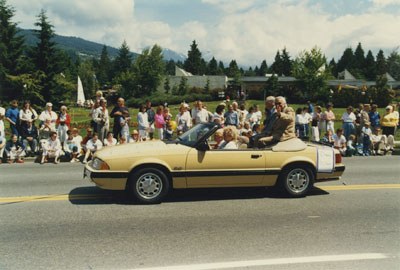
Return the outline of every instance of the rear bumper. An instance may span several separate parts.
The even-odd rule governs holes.
[[[332,181],[339,180],[343,174],[345,170],[345,166],[343,165],[338,165],[336,166],[335,167],[333,173],[318,173],[316,179],[315,183],[316,182]]]

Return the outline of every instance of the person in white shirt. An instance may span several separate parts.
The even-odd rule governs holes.
[[[73,140],[78,149],[78,153],[77,158],[79,158],[81,156],[82,144],[83,139],[82,136],[79,135],[79,130],[77,128],[73,128],[72,131],[73,136],[74,138]]]
[[[6,113],[5,108],[4,108],[0,106],[0,137],[4,137],[5,139],[5,128],[4,123],[5,113],[5,111]],[[1,101],[0,99],[0,103],[1,105]]]
[[[23,126],[28,122],[34,123],[34,121],[38,119],[38,115],[36,111],[30,106],[30,101],[24,101],[23,106],[19,113],[19,118],[21,122],[22,127]]]
[[[141,105],[137,118],[138,120],[138,125],[140,137],[142,138],[142,140],[146,141],[148,136],[148,132],[150,129],[149,121],[148,120],[148,116],[146,111],[146,107],[145,105]]]
[[[105,99],[101,99],[100,102],[100,107],[96,109],[94,115],[94,119],[97,125],[97,131],[99,140],[101,141],[105,138],[107,133],[108,133],[109,127],[109,115],[107,107],[107,102]],[[117,124],[119,123],[114,123]]]
[[[224,128],[223,135],[224,139],[224,143],[222,143],[219,149],[238,149],[237,138],[237,131],[235,127],[233,126],[228,126]]]
[[[39,119],[42,125],[46,120],[46,119],[50,119],[51,123],[51,128],[52,130],[56,130],[56,122],[58,118],[58,115],[53,111],[52,110],[52,103],[48,102],[47,104],[46,102],[46,110],[41,113],[39,117]]]
[[[247,133],[252,132],[252,128],[251,130],[249,122],[245,121],[244,123],[244,127],[240,130],[240,134],[241,136],[245,136],[245,134],[249,134]]]
[[[177,130],[179,131],[186,132],[189,128],[190,130],[192,120],[190,116],[190,113],[187,113],[187,108],[183,103],[180,107],[180,113],[178,113],[175,119],[175,120],[177,124]]]
[[[129,125],[130,119],[128,110],[127,109],[122,111],[122,117],[120,117],[121,135],[122,136],[126,136],[124,137],[129,138]]]
[[[209,113],[205,108],[204,110],[203,105],[201,101],[198,101],[197,104],[197,109],[193,111],[193,121],[194,125],[204,122],[209,122]]]
[[[374,131],[374,133],[371,137],[371,143],[370,148],[373,155],[382,155],[386,148],[385,145],[385,140],[384,136],[380,134],[381,130],[379,127],[376,127]]]
[[[242,126],[246,120],[246,119],[248,112],[246,109],[246,105],[244,103],[240,105],[240,109],[238,110],[239,114],[239,121]]]
[[[56,132],[51,132],[50,135],[50,140],[49,138],[45,144],[44,143],[42,158],[40,164],[45,164],[43,163],[49,159],[47,158],[54,158],[54,163],[57,164],[59,163],[59,156],[60,158],[62,148]]]
[[[258,105],[255,105],[255,113],[253,113],[257,116],[257,120],[256,124],[259,124],[260,126],[262,117],[262,112],[260,110],[260,105],[256,104]]]
[[[320,106],[316,106],[312,116],[311,127],[311,129],[312,141],[316,141],[318,142],[320,141],[320,137],[322,126],[323,118],[322,109]]]
[[[128,143],[140,142],[141,140],[140,135],[139,137],[139,132],[137,130],[133,130],[131,135],[128,140]]]
[[[348,136],[352,134],[355,134],[355,127],[356,117],[354,113],[353,112],[353,108],[354,107],[351,106],[347,107],[346,111],[342,116],[342,127],[344,131],[344,135],[347,140],[348,138]]]
[[[295,126],[296,134],[298,138],[303,139],[307,137],[307,132],[308,118],[303,112],[303,110],[302,108],[298,108],[296,111]]]
[[[113,133],[112,132],[108,132],[107,137],[108,138],[105,138],[103,142],[104,146],[113,146],[117,144],[117,140],[113,137]]]
[[[88,159],[89,158],[93,156],[96,151],[101,149],[103,146],[96,133],[94,133],[91,139],[87,142],[86,147],[87,151],[84,158],[83,163],[86,164]]]
[[[372,131],[370,128],[370,122],[365,122],[364,125],[361,130],[361,134],[363,145],[363,154],[368,156],[369,154],[369,150],[371,142],[372,132]]]
[[[52,132],[56,132],[55,126],[53,129],[53,126],[51,122],[52,121],[50,118],[46,118],[44,122],[41,126],[39,130],[40,145],[43,150],[44,146],[50,137],[50,135]]]
[[[343,130],[342,128],[338,128],[336,132],[337,133],[333,135],[332,138],[334,141],[334,148],[338,149],[342,156],[345,156],[346,154],[346,149],[347,151],[346,144],[347,140],[346,139],[343,135]]]
[[[67,133],[67,137],[65,141],[64,140],[63,148],[65,155],[69,158],[71,163],[77,162],[78,161],[77,156],[79,154],[78,149],[79,149],[76,141],[74,141],[74,137],[75,138],[71,130],[68,130]]]

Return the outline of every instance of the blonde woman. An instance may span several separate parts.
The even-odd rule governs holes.
[[[237,131],[235,127],[231,126],[228,126],[224,128],[223,134],[224,140],[225,142],[221,145],[219,149],[238,149],[237,140]]]
[[[69,114],[67,114],[67,107],[65,106],[61,106],[61,113],[60,113],[56,122],[58,125],[57,131],[58,137],[62,145],[67,138],[67,132],[70,128],[71,119],[70,118]]]

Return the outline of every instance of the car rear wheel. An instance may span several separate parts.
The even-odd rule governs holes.
[[[287,194],[292,197],[302,197],[306,195],[313,187],[314,181],[314,175],[312,171],[309,167],[305,166],[298,165],[296,166],[291,166],[285,169],[284,170],[280,178],[280,186],[283,191]]]
[[[153,203],[160,203],[168,193],[170,185],[165,173],[160,170],[156,168],[142,168],[137,171],[130,176],[129,182],[128,191],[133,198],[142,203],[152,204]]]

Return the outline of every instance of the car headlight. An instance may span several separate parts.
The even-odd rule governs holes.
[[[96,170],[108,170],[110,169],[108,165],[105,162],[98,158],[94,158],[93,162],[92,163],[92,167]]]

